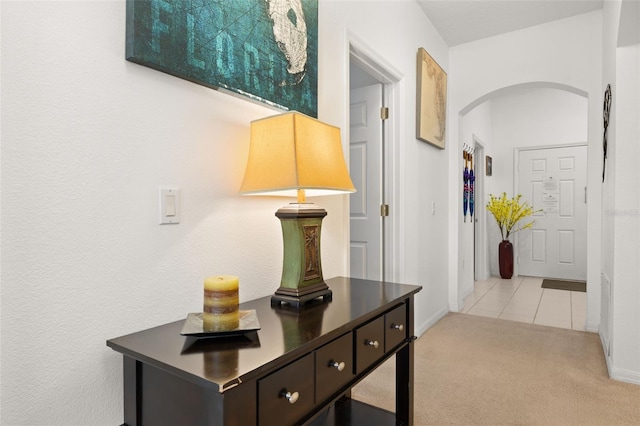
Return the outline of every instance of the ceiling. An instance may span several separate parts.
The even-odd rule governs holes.
[[[416,0],[419,5],[450,47],[469,42],[553,21],[602,9],[603,0]]]

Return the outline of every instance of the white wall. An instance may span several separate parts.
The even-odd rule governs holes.
[[[1,423],[13,425],[114,425],[122,421],[122,357],[104,345],[107,339],[185,317],[202,307],[202,281],[207,275],[225,273],[241,276],[240,300],[248,300],[273,293],[280,282],[282,233],[274,212],[288,200],[237,196],[248,149],[249,121],[277,113],[270,109],[125,61],[125,2],[7,1],[1,3],[2,53],[2,309],[1,313],[2,351]],[[349,34],[355,35],[404,76],[398,85],[397,165],[398,212],[402,217],[399,276],[404,281],[425,286],[417,299],[416,320],[422,330],[447,312],[447,185],[447,154],[414,139],[416,49],[423,46],[448,70],[448,49],[414,2],[348,2],[320,1],[319,118],[344,129],[347,123]],[[348,196],[336,196],[316,200],[329,212],[323,224],[323,267],[325,278],[348,273]],[[173,185],[182,189],[182,222],[178,225],[158,226],[158,186]],[[403,31],[379,31],[402,21]],[[437,203],[437,215],[425,216],[432,201]]]
[[[474,281],[474,261],[482,261],[474,258],[474,220],[477,220],[476,226],[482,227],[481,231],[486,237],[488,228],[487,223],[487,214],[485,206],[494,180],[492,176],[480,176],[476,174],[476,181],[474,186],[475,200],[474,216],[472,220],[469,212],[465,223],[463,215],[451,215],[454,220],[459,219],[460,230],[459,239],[460,254],[459,259],[459,305],[461,309],[463,299],[473,291]],[[485,155],[490,155],[493,150],[492,101],[485,101],[460,118],[460,144],[475,147],[477,139],[483,144]],[[462,194],[462,187],[454,188],[459,194],[459,202],[457,211],[463,211]],[[474,154],[474,168],[477,168],[478,162],[485,162],[485,159]],[[464,164],[461,157],[460,167],[458,171],[461,175]],[[484,250],[489,251],[494,247],[487,244]],[[485,269],[489,267],[489,258],[486,257]]]
[[[563,89],[588,96],[588,125],[587,140],[589,148],[589,170],[593,170],[588,179],[589,193],[588,228],[594,230],[594,237],[589,240],[587,252],[589,267],[587,273],[590,289],[588,293],[587,328],[595,331],[599,322],[600,256],[600,189],[597,173],[601,159],[600,129],[601,113],[601,98],[600,87],[601,75],[602,15],[600,11],[586,14],[454,47],[450,52],[450,84],[452,88],[449,99],[452,111],[449,126],[452,133],[451,140],[457,140],[459,147],[449,152],[449,181],[461,187],[460,164],[461,155],[460,148],[462,144],[458,124],[461,116],[486,100],[518,87]],[[457,264],[450,259],[450,300],[456,300],[461,274]],[[459,230],[458,224],[450,223],[449,243],[455,245],[454,253],[458,253]],[[453,211],[459,205],[458,191],[450,191],[449,205]],[[499,177],[502,162],[500,158],[494,157],[494,173]]]
[[[399,246],[398,261],[392,274],[398,281],[422,285],[423,289],[416,297],[416,328],[418,335],[448,312],[447,265],[447,227],[448,219],[446,175],[447,176],[446,150],[442,151],[415,139],[415,118],[416,56],[419,47],[424,47],[444,69],[448,72],[448,48],[415,2],[345,1],[323,1],[320,13],[321,50],[331,53],[331,59],[321,71],[325,84],[320,80],[320,91],[331,91],[334,104],[333,116],[342,117],[344,129],[348,122],[348,86],[334,83],[346,79],[349,63],[349,42],[355,41],[372,53],[401,77],[395,86],[395,99],[391,100],[391,115],[396,119],[393,134],[393,155],[396,160],[392,168],[396,199],[391,205],[391,215],[400,215],[398,242]],[[391,28],[402,21],[402,31],[380,31],[386,27]],[[431,215],[431,202],[436,202],[436,215]]]
[[[602,92],[608,83],[612,89],[612,101],[610,122],[608,130],[608,154],[606,179],[603,185],[603,274],[610,284],[611,292],[603,297],[603,303],[610,297],[611,304],[602,310],[610,315],[602,319],[607,329],[600,329],[604,341],[610,337],[611,352],[606,354],[611,378],[640,384],[640,291],[637,278],[640,274],[640,197],[638,190],[640,175],[637,166],[640,156],[640,150],[637,143],[640,138],[640,83],[637,78],[640,73],[640,44],[638,7],[630,2],[604,2],[604,58]],[[635,7],[635,38],[629,43],[629,37],[621,37],[624,31],[621,19],[629,20],[629,5]],[[618,43],[623,39],[627,41],[622,46]]]
[[[2,424],[118,424],[122,419],[122,357],[105,346],[106,339],[185,317],[202,307],[202,281],[207,275],[225,273],[241,276],[241,301],[271,294],[279,286],[282,247],[280,225],[273,213],[288,200],[237,196],[246,161],[250,120],[277,113],[273,110],[125,61],[125,2],[2,2],[2,286]],[[323,265],[326,278],[347,273],[344,197],[318,201],[330,212],[323,225]],[[158,186],[175,185],[182,189],[182,222],[178,225],[158,226]],[[332,101],[320,97],[320,118]]]
[[[237,193],[247,156],[249,120],[275,114],[272,110],[124,61],[125,2],[2,2],[2,340],[2,424],[46,425],[59,424],[119,424],[122,419],[122,357],[105,346],[106,339],[185,317],[187,313],[202,310],[202,280],[208,275],[226,273],[241,276],[240,299],[247,300],[272,293],[278,286],[282,259],[280,226],[273,213],[285,200],[238,197]],[[158,226],[158,186],[175,185],[182,189],[182,219],[180,225]],[[325,239],[325,273],[329,276],[346,273],[344,243],[337,237]],[[342,235],[345,229],[339,220],[342,206],[329,204],[328,235]]]
[[[640,285],[640,207],[640,173],[637,166],[640,159],[640,151],[638,143],[640,134],[640,45],[620,47],[617,52],[616,105],[616,138],[612,142],[616,145],[612,152],[615,157],[615,208],[613,212],[604,212],[612,215],[615,222],[615,239],[614,250],[615,255],[613,287],[613,342],[612,377],[640,384]]]

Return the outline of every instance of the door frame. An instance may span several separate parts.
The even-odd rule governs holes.
[[[514,148],[514,155],[513,182],[514,194],[519,194],[519,155],[521,151],[526,151],[552,149],[575,147],[579,147],[583,146],[587,148],[587,185],[588,183],[588,161],[589,151],[587,142],[580,142],[576,143],[557,144]],[[518,251],[519,243],[519,233],[515,232],[514,237],[514,276],[519,276],[519,267],[517,259],[519,255]],[[588,220],[589,210],[587,206],[587,226],[588,224]],[[589,238],[587,231],[587,247]],[[588,264],[588,257],[587,262]]]
[[[394,67],[354,35],[349,33],[348,37],[349,47],[349,63],[353,63],[382,84],[383,98],[383,105],[390,109],[389,118],[383,122],[383,134],[382,167],[383,181],[382,194],[383,202],[390,206],[390,215],[382,221],[383,279],[397,282],[402,280],[400,262],[402,257],[403,237],[401,216],[402,210],[400,195],[401,176],[399,172],[398,162],[401,157],[401,144],[395,142],[402,140],[404,132],[399,124],[402,120],[401,95],[400,87],[402,76]],[[348,107],[345,122],[349,122]]]
[[[485,205],[486,203],[485,196],[486,192],[485,181],[485,156],[484,152],[485,146],[477,135],[473,134],[474,152],[475,159],[474,168],[475,183],[474,192],[475,211],[474,216],[474,280],[486,280],[490,277],[489,258],[489,242],[487,236],[487,217]]]

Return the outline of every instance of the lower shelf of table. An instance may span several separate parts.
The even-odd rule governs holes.
[[[359,401],[348,398],[342,398],[326,411],[309,424],[309,426],[369,426],[373,425],[380,426],[403,426],[405,423],[396,420],[395,414],[381,408]]]

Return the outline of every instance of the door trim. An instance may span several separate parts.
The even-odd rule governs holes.
[[[473,219],[474,221],[474,280],[485,280],[490,277],[489,258],[489,244],[487,236],[487,230],[486,199],[484,150],[485,145],[477,135],[473,133],[472,138],[474,143],[475,161],[475,187],[474,191],[475,211]]]
[[[383,85],[383,104],[390,109],[389,117],[383,124],[383,158],[382,162],[383,176],[383,199],[385,203],[390,205],[391,214],[383,221],[383,227],[384,279],[391,281],[402,281],[402,268],[400,268],[404,245],[403,228],[401,217],[403,211],[400,191],[402,178],[398,165],[403,153],[402,144],[397,142],[403,140],[404,131],[401,125],[403,113],[402,79],[405,76],[352,33],[348,33],[347,37],[349,45],[349,60],[378,80]],[[348,111],[345,122],[349,122]]]

